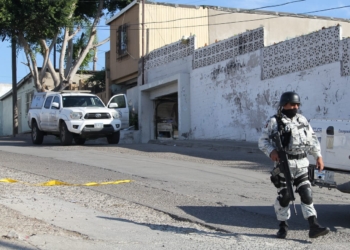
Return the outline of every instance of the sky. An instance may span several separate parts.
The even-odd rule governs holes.
[[[275,11],[280,12],[303,13],[335,8],[339,8],[339,9],[324,11],[312,14],[313,15],[333,17],[350,19],[350,2],[347,0],[284,0],[166,0],[164,1],[155,1],[158,2],[164,2],[177,4],[198,5],[205,5],[235,8],[253,9],[262,8],[261,10]],[[12,63],[11,58],[11,45],[8,41],[0,42],[0,83],[12,83],[12,71],[11,67]],[[23,51],[19,51],[17,55],[17,82],[18,82],[29,73],[29,68],[22,63],[26,63],[25,55]],[[109,51],[110,42],[98,47],[98,58],[96,66],[97,70],[104,69],[105,52]],[[98,39],[101,41],[109,37],[109,26],[105,25],[107,18],[102,17],[98,29]],[[92,64],[91,64],[89,69],[92,70]],[[275,5],[282,5],[280,6],[272,7]],[[41,57],[37,57],[39,62]],[[57,54],[57,59],[59,55]]]

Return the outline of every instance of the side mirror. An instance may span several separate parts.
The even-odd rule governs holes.
[[[51,108],[59,109],[60,107],[59,103],[55,102],[53,102],[51,106]]]
[[[108,107],[111,108],[118,108],[118,104],[116,103],[110,103]]]

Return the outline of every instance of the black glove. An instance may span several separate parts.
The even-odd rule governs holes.
[[[280,188],[281,186],[280,178],[279,175],[274,175],[276,176],[271,175],[270,178],[271,182],[273,183],[276,188]]]

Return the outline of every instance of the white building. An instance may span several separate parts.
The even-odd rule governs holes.
[[[131,94],[139,93],[138,110],[142,142],[147,142],[151,139],[159,139],[164,136],[158,127],[164,128],[163,123],[174,124],[175,119],[177,123],[168,139],[174,138],[187,139],[228,139],[254,141],[258,139],[268,118],[275,114],[281,94],[286,91],[296,91],[301,97],[302,104],[301,111],[308,119],[314,118],[333,119],[350,119],[350,111],[348,107],[350,77],[350,38],[343,39],[341,25],[327,28],[320,27],[318,31],[266,47],[263,40],[269,34],[264,34],[264,28],[248,31],[207,46],[196,49],[196,37],[190,37],[188,41],[181,41],[165,46],[150,53],[146,62],[145,71],[145,84],[141,85],[141,76],[138,86],[127,92]],[[160,110],[161,104],[171,102],[177,105],[177,118],[171,117],[171,111],[165,112]],[[162,111],[167,117],[157,117]]]
[[[12,87],[12,84],[4,83],[0,83],[0,97],[4,94],[8,92]]]

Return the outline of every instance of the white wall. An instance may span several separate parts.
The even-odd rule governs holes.
[[[151,139],[155,139],[154,108],[155,110],[154,100],[159,97],[173,93],[178,93],[178,98],[179,138],[188,138],[190,131],[190,86],[190,72],[192,68],[192,56],[187,56],[185,57],[151,69],[147,71],[147,84],[139,86],[140,92],[139,101],[140,99],[139,108],[139,128],[141,131],[141,142],[146,143]]]
[[[8,92],[12,87],[12,84],[10,84],[0,83],[0,97],[4,94]]]
[[[214,50],[203,48],[194,51],[193,66],[191,68],[190,59],[181,59],[147,70],[148,81],[141,89],[142,101],[147,102],[148,97],[142,90],[152,87],[160,88],[167,82],[163,79],[169,79],[179,72],[189,72],[190,76],[188,88],[184,93],[188,96],[189,103],[179,105],[179,110],[190,109],[190,114],[185,120],[190,121],[190,130],[187,138],[198,139],[229,139],[253,141],[257,141],[268,118],[275,114],[281,94],[286,91],[296,91],[301,97],[302,102],[301,111],[307,118],[350,119],[350,111],[348,107],[350,77],[350,39],[341,40],[341,27],[335,26],[254,51],[246,50],[240,55],[233,56],[228,59],[225,55],[233,49],[229,46],[225,46],[230,39],[222,41],[225,45],[222,49]],[[149,119],[153,114],[150,105],[149,110],[143,109],[142,119]],[[222,47],[219,41],[215,47]],[[179,99],[182,94],[179,86]],[[146,136],[142,135],[145,143]]]
[[[126,93],[127,98],[128,100],[128,104],[130,111],[130,112],[137,113],[138,113],[139,97],[139,86],[136,86],[132,88],[127,90]]]
[[[0,83],[0,97],[6,93],[12,88],[12,84],[10,84]],[[3,105],[2,101],[0,99],[0,136],[2,135],[3,121],[2,121],[4,116]]]
[[[19,114],[20,118],[19,119],[18,129],[18,133],[30,132],[30,129],[27,122],[26,103],[27,102],[26,98],[26,94],[29,92],[34,90],[34,86],[31,78],[30,80],[28,80],[20,86],[17,90],[17,99],[21,99],[21,106],[18,106]],[[3,136],[13,135],[13,113],[12,94],[5,98],[2,102],[2,112],[7,116],[3,116],[1,120],[2,122],[2,130],[0,131],[0,135]]]
[[[295,91],[300,95],[302,103],[301,112],[308,118],[350,119],[350,111],[348,107],[348,100],[350,96],[350,91],[348,87],[350,83],[349,77],[341,77],[340,72],[341,67],[340,62],[336,62],[280,76],[266,80],[261,80],[261,68],[259,63],[261,59],[261,52],[259,51],[237,57],[235,63],[240,65],[237,70],[230,71],[224,70],[232,61],[228,60],[218,64],[194,70],[191,74],[191,139],[230,139],[256,141],[261,134],[261,130],[269,117],[275,114],[280,96],[284,91]]]

